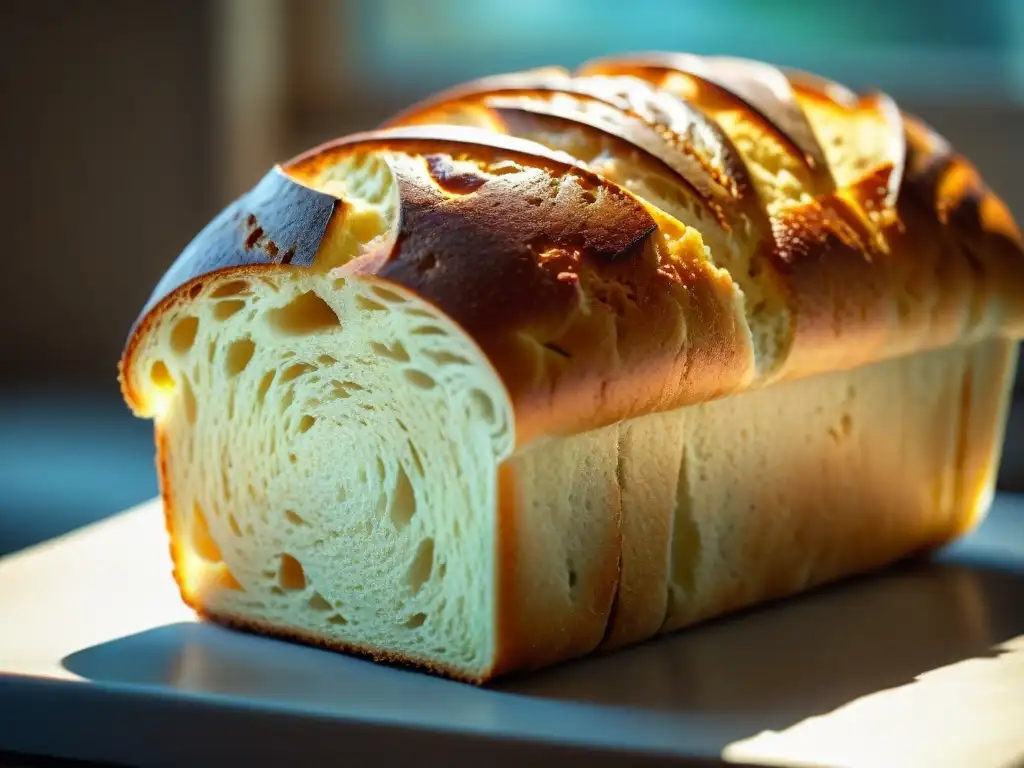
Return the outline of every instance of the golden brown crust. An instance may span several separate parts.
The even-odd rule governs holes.
[[[908,117],[904,127],[892,102],[881,93],[862,97],[822,78],[741,60],[653,54],[601,60],[584,65],[579,76],[552,69],[486,79],[442,94],[391,121],[415,123],[438,109],[475,100],[500,116],[576,122],[635,146],[668,168],[729,227],[744,226],[753,243],[750,264],[770,291],[784,295],[791,328],[775,376],[796,377],[992,333],[1024,332],[1024,305],[1014,299],[1024,282],[1021,235],[1004,207],[969,164],[926,127]],[[729,301],[730,281],[693,257],[681,268],[645,245],[657,223],[645,205],[568,157],[512,136],[440,126],[416,126],[353,136],[310,151],[284,166],[288,175],[307,179],[349,151],[396,153],[410,160],[401,178],[402,222],[386,258],[364,259],[351,268],[376,273],[420,292],[466,326],[492,357],[536,431],[580,431],[658,407],[671,407],[731,392],[750,381],[743,327]],[[749,193],[749,178],[728,138],[706,117],[684,119],[683,130],[660,122],[671,110],[659,107],[637,79],[657,85],[676,74],[696,82],[695,105],[742,109],[797,153],[818,178],[811,198],[778,207],[771,216]],[[821,177],[823,154],[799,108],[810,99],[833,105],[837,122],[871,112],[892,125],[892,163],[865,170],[863,177],[833,192]],[[452,172],[455,154],[486,164],[507,160],[544,175]],[[171,283],[224,266],[212,258],[178,260]],[[611,315],[583,318],[588,289]],[[311,223],[329,197],[309,190]],[[286,215],[280,226],[311,227],[302,216]],[[442,250],[447,269],[421,269]],[[224,250],[224,265],[256,262]],[[249,250],[251,237],[238,232],[239,250]],[[311,243],[323,237],[322,221],[313,228]],[[568,108],[554,97],[570,97],[581,106]],[[290,212],[303,210],[290,198],[281,200]],[[154,314],[162,286],[143,314]],[[563,405],[559,390],[579,394]],[[552,336],[575,339],[573,350]]]
[[[823,186],[816,191],[825,192],[835,186],[825,154],[813,129],[797,102],[790,83],[781,71],[769,64],[742,58],[721,56],[703,57],[672,54],[670,65],[677,70],[683,62],[686,71],[715,83],[737,95],[753,108],[768,118],[800,152]]]
[[[854,187],[858,179],[865,177],[864,171],[871,168],[872,162],[876,163],[875,174],[887,167],[885,182],[880,186],[863,187],[860,192],[868,196],[859,200],[868,210],[880,215],[896,206],[906,167],[907,140],[903,116],[893,99],[880,91],[859,95],[853,93],[840,84],[798,72],[788,72],[787,76],[792,84],[794,95],[805,110],[812,107],[823,113],[828,113],[836,134],[829,137],[839,151],[834,153],[837,162],[830,163],[838,187]],[[871,132],[884,135],[883,146],[872,148],[884,157],[883,165],[877,165],[880,158],[855,149],[852,153],[842,150],[844,130],[853,134]]]
[[[611,57],[587,62],[577,71],[581,75],[606,75],[636,77],[662,87],[670,77],[684,78],[688,84],[686,98],[699,108],[713,112],[721,110],[741,110],[778,140],[792,149],[808,167],[814,180],[813,194],[831,193],[835,185],[821,149],[813,132],[796,102],[785,78],[777,69],[763,63],[724,57],[700,57],[687,54],[654,53]]]
[[[509,135],[520,135],[546,123],[556,133],[561,127],[581,128],[621,143],[619,157],[638,151],[673,174],[699,206],[705,206],[718,224],[729,230],[745,217],[744,227],[754,226],[765,238],[770,231],[745,164],[731,140],[712,119],[682,101],[639,80],[569,77],[565,72],[552,73],[526,73],[486,78],[435,95],[386,122],[385,127],[424,126],[468,118],[475,124],[483,123],[488,129]]]
[[[668,104],[653,91],[634,84],[624,92],[583,78],[570,78],[564,75],[515,75],[481,80],[438,95],[390,120],[385,126],[431,125],[467,109],[478,109],[477,120],[487,118],[488,128],[511,135],[522,135],[533,126],[546,125],[555,133],[566,127],[586,128],[626,145],[620,156],[639,151],[672,175],[696,197],[697,204],[706,206],[719,223],[728,226],[725,219],[734,219],[733,207],[739,198],[739,186],[733,183],[729,170],[714,165],[711,156],[724,154],[733,159],[732,168],[739,164],[739,158],[729,141],[712,122],[692,111],[679,109],[680,104]],[[704,135],[715,147],[694,146],[692,136]]]
[[[1024,332],[1024,306],[1017,298],[1024,294],[1024,241],[1019,228],[1003,202],[982,180],[976,168],[964,157],[955,153],[945,140],[916,118],[903,116],[907,130],[908,150],[905,184],[922,217],[921,228],[928,227],[937,247],[944,247],[946,262],[958,260],[972,273],[973,293],[967,307],[969,332],[976,336],[998,334],[1019,338]],[[916,245],[927,241],[923,234],[906,245]]]
[[[517,409],[517,439],[521,445],[537,435],[580,432],[654,409],[723,395],[742,387],[750,375],[750,354],[731,279],[708,263],[696,243],[674,260],[664,259],[653,236],[658,226],[651,210],[628,192],[538,146],[501,137],[488,147],[488,133],[452,130],[445,139],[425,139],[439,128],[367,134],[340,142],[288,164],[286,170],[305,180],[352,151],[388,150],[401,204],[400,225],[388,249],[354,260],[345,269],[397,282],[444,310],[472,336],[497,367]],[[452,156],[472,145],[474,163],[456,166]],[[453,182],[465,193],[452,193]]]
[[[416,124],[458,104],[477,103],[511,134],[524,122],[580,125],[632,147],[674,173],[681,193],[708,206],[723,229],[749,238],[751,276],[784,302],[789,324],[775,368],[764,379],[800,377],[992,333],[1021,331],[1024,314],[1006,287],[1023,285],[1020,236],[1005,209],[968,164],[931,132],[910,120],[905,129],[890,99],[879,94],[860,97],[826,80],[743,61],[659,55],[592,62],[578,78],[557,70],[491,78],[442,94],[391,122],[413,125],[352,136],[312,150],[283,166],[286,175],[304,182],[352,152],[385,152],[398,177],[402,216],[388,247],[348,266],[405,285],[446,311],[479,342],[505,379],[517,408],[522,436],[580,431],[646,412],[724,395],[751,383],[745,324],[734,301],[735,284],[694,253],[680,261],[667,259],[652,236],[660,220],[649,206],[560,153],[500,132]],[[782,138],[819,177],[823,155],[797,111],[812,100],[834,108],[836,125],[868,115],[891,134],[890,161],[827,194],[832,181],[819,178],[815,195],[773,209],[755,198],[738,152],[710,119],[682,118],[684,131],[657,121],[672,111],[654,103],[649,87],[608,75],[627,75],[657,84],[675,73],[690,77]],[[332,221],[342,219],[345,206],[338,206]]]
[[[770,244],[775,283],[786,296],[792,315],[792,345],[775,377],[799,377],[953,343],[988,334],[1021,335],[1021,290],[1024,286],[1024,254],[1018,229],[1000,200],[982,182],[975,169],[936,134],[911,117],[900,114],[892,100],[880,92],[859,97],[838,84],[805,73],[788,72],[796,98],[829,101],[840,125],[872,116],[889,129],[889,164],[866,168],[855,182],[805,203],[781,208],[772,217],[774,242]],[[710,77],[723,86],[740,92],[744,86],[712,75],[715,63],[697,67],[692,58],[660,55],[618,58],[585,65],[583,73],[629,74],[659,83],[676,71]],[[796,145],[803,145],[758,99],[747,100]]]

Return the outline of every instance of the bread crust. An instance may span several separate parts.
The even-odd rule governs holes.
[[[692,85],[694,103],[708,107],[738,109],[743,111],[801,158],[811,172],[814,183],[812,194],[827,194],[835,189],[835,183],[819,142],[796,101],[789,82],[780,70],[765,63],[732,57],[715,56],[711,57],[672,53],[643,53],[596,59],[586,63],[579,68],[580,75],[611,75],[635,77],[652,82],[660,82],[669,76],[684,76]]]
[[[139,316],[139,321],[160,302],[194,278],[222,270],[254,264],[276,264],[308,267],[312,265],[338,203],[336,198],[297,183],[277,168],[273,168],[249,191],[235,200],[193,239],[159,281]]]
[[[494,165],[517,158],[530,163],[528,174],[505,173],[489,176],[462,168],[458,185],[474,187],[469,194],[445,194],[453,173],[446,160],[435,163],[392,157],[401,200],[400,225],[392,246],[351,262],[346,268],[357,274],[373,274],[407,287],[454,318],[486,352],[501,375],[516,407],[518,443],[525,444],[538,434],[571,434],[688,400],[722,396],[743,386],[751,374],[751,355],[732,279],[706,261],[698,243],[674,263],[663,263],[652,236],[657,228],[656,213],[628,192],[533,143],[512,142],[476,131],[449,132],[445,139],[431,138],[445,130],[434,127],[360,135],[317,150],[285,166],[288,171],[306,177],[321,163],[334,163],[347,153],[382,148],[429,158],[437,151],[455,151],[460,141],[472,142],[477,156]],[[442,269],[422,269],[426,254],[446,260]]]
[[[738,196],[730,173],[741,164],[738,154],[729,139],[714,122],[679,102],[665,100],[661,94],[638,83],[632,84],[624,93],[604,84],[557,74],[527,73],[518,75],[487,78],[441,93],[405,111],[385,123],[384,127],[431,125],[455,110],[475,107],[492,113],[498,123],[489,127],[510,135],[519,135],[515,124],[530,115],[539,120],[545,118],[556,125],[568,123],[585,126],[630,145],[661,165],[688,187],[723,225]],[[724,155],[732,159],[724,170],[711,161],[711,155]]]
[[[780,72],[801,94],[830,102],[839,120],[870,108],[887,114],[894,146],[891,163],[867,170],[857,182],[778,212],[772,219],[771,267],[793,311],[792,343],[785,360],[769,380],[808,376],[990,335],[1020,337],[1024,256],[1019,230],[998,196],[986,186],[973,166],[919,120],[900,112],[887,96],[877,93],[860,98],[842,86],[802,72]],[[714,60],[698,65],[692,57],[656,54],[612,58],[583,65],[581,73],[630,75],[658,85],[674,73],[703,76],[740,94],[745,87],[721,75]],[[766,116],[778,135],[806,150],[805,144],[759,99],[745,98],[754,115]],[[748,77],[757,70],[747,68],[741,77]]]
[[[409,127],[352,136],[307,152],[276,170],[196,238],[155,291],[139,319],[188,278],[233,264],[266,263],[269,254],[252,246],[243,222],[278,217],[261,230],[272,249],[298,266],[312,265],[331,222],[345,214],[335,198],[298,183],[351,152],[401,152],[396,173],[401,201],[401,219],[388,246],[349,265],[351,270],[398,282],[444,310],[475,338],[497,367],[513,398],[522,443],[541,433],[569,434],[649,412],[706,400],[779,378],[798,378],[993,334],[1024,332],[1024,304],[1014,299],[1024,287],[1024,261],[1019,230],[997,197],[985,187],[975,169],[923,125],[907,119],[905,163],[875,169],[856,184],[779,210],[773,217],[750,217],[746,208],[722,209],[727,228],[742,220],[755,229],[755,246],[768,257],[751,256],[753,268],[765,267],[791,313],[790,330],[778,368],[764,381],[754,381],[750,351],[733,281],[693,254],[682,268],[653,253],[652,236],[662,218],[646,204],[556,152],[514,137],[442,126]],[[779,91],[777,78],[756,88],[749,83],[763,70],[752,65],[659,57],[598,62],[581,71],[658,79],[678,70],[728,89],[798,148],[809,165],[817,167],[818,155],[801,130],[791,129],[790,108],[764,109],[768,93]],[[520,96],[526,101],[503,110],[569,120],[563,111],[543,109],[543,96],[560,93],[599,102],[595,86],[573,86],[570,76],[542,72],[483,82],[456,91],[457,100]],[[685,171],[681,153],[668,150],[651,156],[671,168],[714,209],[724,200],[715,178]],[[497,175],[456,168],[451,157],[462,153],[483,165],[514,161],[544,176]],[[624,115],[620,132],[603,123],[616,139],[651,148],[651,135],[638,139],[640,117],[612,105],[611,95],[604,103]],[[804,97],[849,98],[848,94],[805,76],[792,76]],[[588,315],[582,301],[612,290],[621,301],[608,314]],[[405,114],[409,120],[449,102],[440,97]],[[444,269],[422,269],[441,252]],[[894,208],[886,209],[893,187],[900,192]],[[731,157],[736,149],[722,141],[722,156]]]
[[[560,154],[511,137],[432,126],[357,135],[311,150],[268,174],[252,192],[236,201],[189,245],[155,289],[138,322],[190,279],[229,266],[275,262],[310,267],[324,242],[329,222],[345,214],[336,198],[295,182],[348,152],[377,150],[440,158],[425,174],[410,166],[401,173],[402,218],[389,253],[351,266],[402,283],[449,313],[479,341],[507,381],[522,420],[524,438],[535,432],[571,433],[647,412],[725,395],[752,384],[740,317],[728,304],[729,281],[695,260],[664,285],[664,272],[642,255],[657,223],[646,205]],[[1002,203],[984,184],[976,170],[924,124],[904,115],[905,162],[875,169],[857,184],[781,210],[772,218],[724,209],[727,227],[744,217],[764,241],[768,267],[792,311],[790,347],[774,377],[799,377],[992,334],[1024,332],[1024,257],[1020,232]],[[728,93],[796,150],[815,170],[823,163],[820,148],[794,115],[795,94],[834,103],[837,110],[856,110],[868,103],[835,84],[805,73],[777,71],[759,63],[653,53],[602,60],[583,65],[580,78],[554,68],[479,81],[441,95],[404,113],[389,124],[413,123],[441,105],[498,95],[533,97],[505,111],[536,114],[545,94],[569,94],[614,106],[613,92],[587,83],[587,75],[626,75],[656,83],[677,72]],[[630,344],[617,343],[618,367],[634,371],[620,383],[598,329],[584,329],[577,347],[570,352],[559,378],[574,401],[546,395],[553,382],[525,360],[521,332],[549,334],[579,315],[579,271],[562,259],[544,260],[546,247],[559,249],[623,292],[647,289],[636,320],[622,323],[652,329],[647,343],[634,332]],[[656,151],[640,117],[622,108],[621,130],[603,128],[669,166],[715,209],[723,203],[719,181],[736,182],[734,201],[747,181],[737,171],[737,152],[717,128],[718,151],[727,161],[702,178],[677,150]],[[545,172],[548,183],[572,176],[580,185],[575,195],[561,196],[501,177],[453,180],[443,169],[445,153],[466,152],[487,162],[519,159]],[[450,267],[435,274],[415,268],[425,253],[443,250]],[[672,348],[693,350],[686,361],[667,360],[663,350]],[[605,192],[595,206],[584,199],[596,189]],[[574,402],[599,415],[571,414]],[[696,318],[713,332],[692,333]],[[477,185],[452,195],[453,183]],[[564,112],[548,109],[547,117],[566,120]],[[479,269],[479,248],[485,248],[486,269]],[[874,215],[889,204],[892,215]]]

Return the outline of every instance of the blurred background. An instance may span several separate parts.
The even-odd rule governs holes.
[[[6,50],[0,83],[0,206],[6,270],[0,281],[0,554],[72,529],[156,494],[149,423],[134,420],[120,401],[114,369],[126,331],[155,281],[188,240],[229,200],[252,185],[272,163],[324,140],[373,124],[432,90],[481,75],[545,64],[573,65],[586,58],[623,50],[660,49],[748,56],[818,72],[857,87],[878,86],[935,126],[976,163],[1018,216],[1024,218],[1024,0],[863,0],[831,3],[802,0],[483,0],[9,0],[0,5]],[[1024,489],[1024,408],[1014,406],[1000,478],[1002,488]]]

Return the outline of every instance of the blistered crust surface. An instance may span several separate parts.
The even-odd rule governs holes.
[[[274,171],[197,236],[157,287],[142,316],[190,281],[216,270],[268,263],[376,274],[412,289],[464,326],[497,367],[516,404],[524,434],[577,432],[647,412],[706,400],[743,389],[993,335],[1019,336],[1024,329],[1024,261],[1019,231],[1007,211],[971,165],[929,128],[903,113],[885,93],[856,94],[837,82],[744,59],[644,53],[591,61],[574,73],[552,68],[489,78],[444,92],[390,119],[384,129],[319,146]],[[385,169],[376,182],[393,198],[388,211],[359,188],[326,182],[369,157]],[[349,245],[336,246],[342,230]]]
[[[313,186],[323,184],[332,167],[359,153],[387,151],[389,171],[400,200],[396,224],[389,236],[344,266],[345,271],[382,276],[407,287],[443,309],[472,335],[493,361],[517,405],[517,434],[522,442],[540,433],[572,433],[671,405],[681,397],[713,398],[743,387],[751,376],[753,356],[740,311],[741,294],[727,273],[712,263],[696,229],[688,228],[633,193],[586,168],[562,151],[473,128],[428,127],[370,134],[339,141],[289,164],[288,171]]]

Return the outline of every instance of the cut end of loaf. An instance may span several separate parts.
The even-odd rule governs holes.
[[[480,350],[440,312],[400,288],[373,278],[264,269],[222,274],[182,290],[189,300],[172,303],[152,320],[129,359],[123,381],[138,414],[155,418],[176,576],[185,600],[211,618],[329,646],[423,664],[469,680],[486,678],[495,654],[494,562],[496,466],[512,450],[514,425],[506,392]]]

